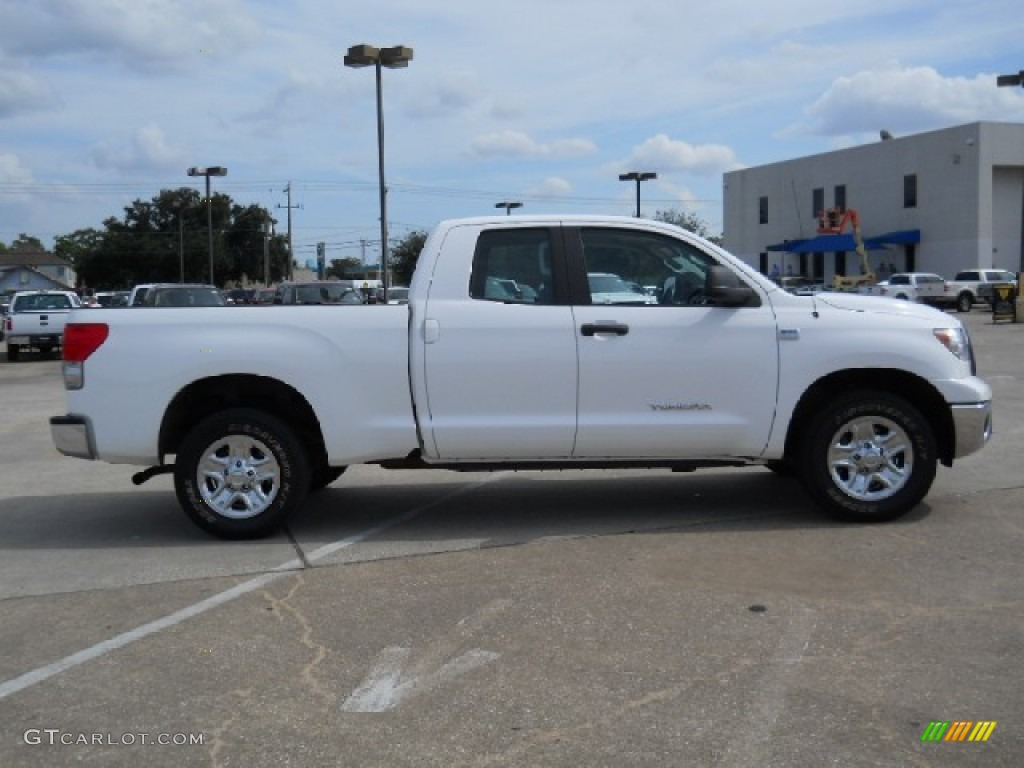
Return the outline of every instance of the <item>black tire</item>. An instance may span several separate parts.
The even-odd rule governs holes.
[[[204,530],[222,539],[250,539],[266,537],[277,531],[289,516],[303,504],[310,486],[310,471],[306,452],[292,430],[280,419],[258,410],[239,408],[215,414],[202,421],[187,434],[178,450],[174,474],[177,497],[185,513]]]
[[[809,422],[810,426],[801,447],[801,478],[810,497],[829,514],[842,520],[861,523],[881,522],[897,518],[914,508],[928,492],[934,479],[937,465],[936,440],[929,423],[915,407],[902,398],[877,391],[862,391],[845,395],[825,407]]]
[[[16,345],[12,345],[8,344],[7,349],[7,358],[9,362],[13,362],[18,360],[20,352],[20,347]]]
[[[317,468],[311,473],[310,492],[318,491],[333,483],[336,480],[346,471],[347,467],[332,467],[324,465]]]
[[[956,303],[956,310],[959,312],[970,312],[972,308],[973,302],[971,295],[965,292],[960,294],[957,298]]]
[[[40,346],[39,349],[40,353],[43,358],[49,358],[53,353],[55,347],[49,346]]]

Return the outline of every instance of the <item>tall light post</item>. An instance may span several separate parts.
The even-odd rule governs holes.
[[[1020,70],[1017,74],[997,75],[997,87],[1024,87],[1024,70]],[[1022,215],[1021,248],[1019,268],[1020,272],[1024,274],[1024,203],[1022,203]]]
[[[389,285],[388,241],[384,161],[382,93],[382,68],[406,68],[413,57],[413,49],[403,46],[380,48],[364,44],[349,47],[344,59],[344,66],[358,68],[374,65],[376,76],[376,95],[380,213],[382,283],[383,299],[386,304]]]
[[[503,201],[495,204],[495,208],[504,208],[506,211],[506,215],[510,215],[511,209],[517,209],[523,207],[523,203],[516,201]]]
[[[264,263],[264,273],[265,287],[269,288],[271,283],[270,276],[270,240],[274,235],[274,228],[272,220],[265,220],[261,228],[263,233],[264,247],[263,251]]]
[[[657,174],[653,172],[629,172],[618,176],[620,181],[636,181],[636,202],[635,217],[639,218],[641,216],[640,207],[640,185],[642,181],[652,180],[657,178]]]
[[[211,167],[192,167],[188,169],[187,174],[191,177],[204,176],[206,180],[206,200],[208,216],[209,270],[209,284],[214,286],[213,240],[212,217],[212,203],[210,187],[210,176],[227,176],[227,168],[219,166],[213,166]]]

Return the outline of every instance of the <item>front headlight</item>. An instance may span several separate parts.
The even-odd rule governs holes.
[[[976,372],[969,336],[964,326],[953,328],[941,328],[933,329],[934,337],[951,353],[960,360],[971,364],[972,374]]]

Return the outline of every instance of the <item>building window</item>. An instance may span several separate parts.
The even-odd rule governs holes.
[[[812,261],[813,265],[811,277],[816,280],[822,280],[824,275],[825,254],[822,252],[814,252],[812,256]]]
[[[913,244],[909,244],[905,246],[905,271],[912,272],[916,271],[916,246]]]
[[[767,252],[761,252],[759,255],[759,269],[762,274],[768,274],[768,256]]]
[[[903,192],[904,200],[904,208],[917,208],[917,178],[916,174],[904,175],[904,188]]]
[[[820,214],[824,211],[825,206],[824,199],[824,188],[816,188],[812,190],[812,218],[818,218]]]
[[[768,199],[766,195],[759,198],[759,223],[764,224],[768,222]]]
[[[834,207],[838,208],[841,212],[845,212],[847,203],[846,185],[836,185],[834,189]]]

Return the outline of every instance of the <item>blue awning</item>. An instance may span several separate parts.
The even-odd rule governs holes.
[[[781,243],[767,246],[767,250],[794,253],[837,252],[848,252],[856,250],[856,244],[852,234],[824,234],[808,239],[786,240]],[[911,244],[920,242],[920,230],[915,229],[891,232],[881,235],[864,239],[866,250],[882,250],[889,246]]]

